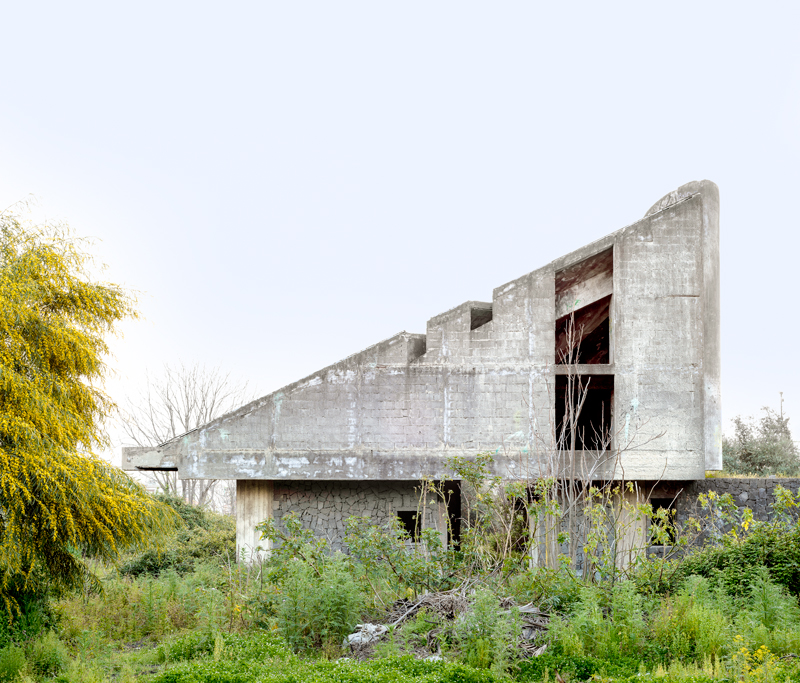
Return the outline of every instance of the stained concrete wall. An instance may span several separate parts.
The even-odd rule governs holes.
[[[272,513],[273,503],[273,482],[258,480],[238,480],[236,494],[236,525],[237,557],[249,562],[262,553],[257,549],[270,550],[270,542],[261,539],[261,534],[256,530],[256,526],[270,517]]]
[[[613,417],[617,446],[625,448],[620,461],[604,475],[638,479],[688,480],[703,478],[706,469],[720,468],[718,190],[712,182],[689,183],[659,201],[641,220],[494,290],[491,303],[470,301],[429,320],[425,334],[402,333],[144,454],[127,452],[125,467],[177,467],[181,478],[204,478],[330,481],[410,481],[452,478],[448,457],[496,452],[498,473],[513,478],[537,477],[552,467],[556,374],[574,372],[614,375]],[[555,365],[555,320],[564,303],[557,309],[555,282],[558,273],[610,249],[613,254],[613,277],[596,282],[594,297],[612,290],[610,309],[611,358],[608,364],[567,368]],[[485,320],[491,308],[491,320],[473,330],[475,310]]]

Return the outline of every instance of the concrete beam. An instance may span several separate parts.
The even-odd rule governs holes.
[[[169,471],[175,471],[179,469],[179,458],[174,449],[168,446],[161,447],[123,447],[121,468],[125,471],[146,471],[150,470]]]

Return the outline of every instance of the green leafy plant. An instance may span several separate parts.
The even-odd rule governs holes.
[[[9,682],[16,681],[19,675],[25,670],[27,663],[24,652],[22,648],[13,644],[9,644],[0,650],[0,682]]]
[[[497,598],[490,590],[480,589],[475,592],[475,599],[470,609],[464,613],[455,626],[455,643],[459,647],[462,659],[469,665],[479,669],[492,669],[495,673],[504,674],[518,659],[517,649],[521,633],[519,614],[518,609],[501,610]]]
[[[726,471],[736,474],[750,474],[761,476],[778,474],[795,475],[800,471],[800,455],[794,442],[789,427],[789,418],[783,414],[783,396],[779,412],[764,406],[762,416],[759,420],[737,416],[734,420],[734,437],[723,437],[723,465]]]
[[[290,564],[282,584],[277,613],[279,631],[296,652],[319,647],[332,656],[340,651],[342,641],[352,630],[358,620],[363,600],[359,589],[343,559],[327,561],[322,567],[319,575],[305,562],[295,561]]]
[[[47,678],[55,677],[67,668],[70,660],[68,649],[55,633],[51,631],[32,641],[26,647],[27,659],[34,674]]]

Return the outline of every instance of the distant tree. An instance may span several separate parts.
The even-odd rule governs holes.
[[[734,437],[723,437],[723,466],[726,471],[739,474],[754,474],[763,476],[776,474],[795,475],[800,473],[800,454],[793,440],[789,427],[789,418],[783,414],[783,397],[781,393],[781,404],[778,412],[768,407],[763,408],[764,415],[759,420],[737,416],[734,420]]]
[[[24,225],[19,216],[9,211],[0,213],[0,607],[12,612],[20,605],[15,598],[45,586],[71,588],[100,584],[85,563],[88,557],[113,562],[125,548],[147,546],[155,532],[169,527],[176,518],[169,508],[156,502],[126,474],[96,456],[92,449],[109,445],[102,425],[115,406],[100,388],[106,369],[102,360],[108,349],[104,338],[120,319],[136,316],[133,299],[118,285],[94,282],[88,272],[89,258],[66,227]]]
[[[176,367],[166,365],[156,378],[149,371],[145,375],[144,387],[138,396],[128,399],[122,412],[122,427],[129,440],[139,446],[157,446],[200,426],[233,409],[237,408],[248,400],[247,383],[235,382],[229,375],[215,368],[211,369],[196,364],[188,367],[183,365]],[[174,472],[150,472],[158,487],[164,492],[182,496],[186,502],[200,506],[212,503],[218,479],[181,480],[179,492],[177,479]]]

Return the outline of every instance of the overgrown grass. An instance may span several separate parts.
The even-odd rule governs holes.
[[[166,543],[162,554],[131,557],[120,569],[108,567],[103,575],[104,592],[61,598],[52,609],[40,601],[30,601],[30,611],[4,630],[4,647],[0,648],[0,681],[83,683],[226,683],[289,681],[485,682],[509,680],[576,683],[580,681],[766,683],[800,680],[800,529],[789,517],[771,524],[753,523],[714,540],[714,544],[671,562],[642,559],[630,578],[591,583],[565,569],[526,569],[520,563],[509,571],[470,574],[466,595],[471,607],[454,618],[424,608],[395,628],[368,653],[371,661],[357,662],[342,641],[358,622],[386,623],[386,613],[398,599],[413,599],[420,587],[399,582],[397,573],[376,560],[367,567],[355,557],[332,554],[307,534],[298,532],[290,551],[276,552],[266,565],[235,564],[232,557],[233,521],[174,503],[187,525]],[[531,602],[551,616],[549,631],[535,642],[547,651],[532,660],[520,659],[521,620],[515,606]],[[391,560],[399,550],[388,546],[380,551]]]

